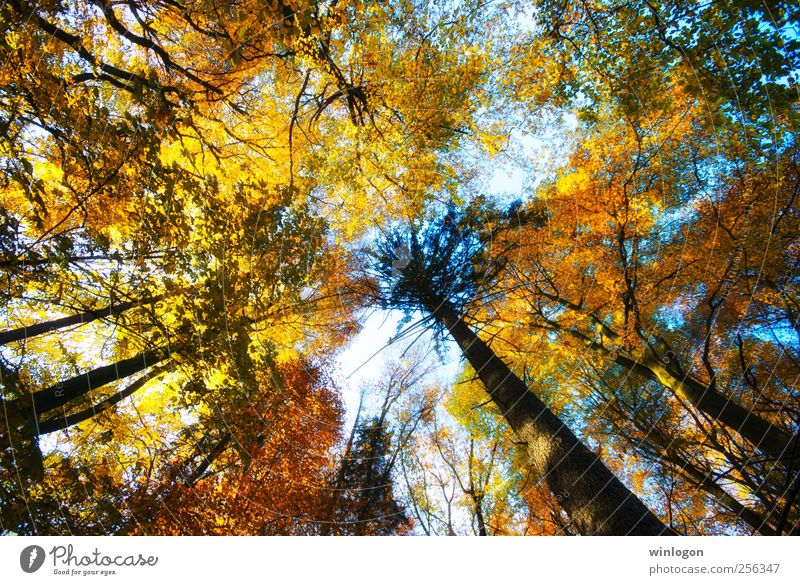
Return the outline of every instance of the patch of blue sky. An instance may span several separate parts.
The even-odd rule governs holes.
[[[422,383],[431,385],[452,386],[462,371],[462,364],[456,343],[448,338],[440,345],[438,353],[432,333],[415,325],[424,317],[420,314],[413,315],[411,323],[402,328],[403,313],[395,310],[369,309],[359,315],[361,330],[345,349],[339,352],[335,361],[335,378],[341,390],[346,410],[346,424],[349,428],[354,422],[362,393],[380,382],[390,363],[412,354],[438,363]]]
[[[758,340],[776,344],[780,346],[791,348],[796,352],[800,352],[800,341],[798,338],[798,334],[788,319],[784,318],[783,320],[777,323],[772,323],[762,326],[749,326],[747,330],[742,332],[743,336],[752,338]]]
[[[361,330],[345,348],[339,352],[335,361],[336,374],[346,409],[346,419],[348,426],[354,422],[362,391],[379,382],[391,361],[405,352],[415,351],[419,355],[431,355],[431,359],[439,360],[439,365],[423,383],[438,384],[446,387],[454,384],[463,369],[463,359],[454,341],[447,337],[441,345],[442,355],[436,356],[434,339],[430,332],[417,331],[398,342],[398,334],[403,328],[398,329],[403,319],[403,314],[399,311],[371,308],[360,315]],[[566,133],[576,128],[577,120],[573,114],[564,114],[539,128],[535,134],[529,130],[522,130],[528,125],[519,121],[511,132],[508,149],[492,157],[483,157],[469,188],[481,188],[501,206],[520,200],[529,200],[543,179],[566,160]],[[366,235],[362,244],[369,245],[378,234]],[[420,314],[415,314],[406,329],[424,317]]]
[[[659,322],[665,327],[667,331],[673,331],[680,330],[686,326],[686,316],[685,299],[679,298],[672,302],[663,306],[658,309],[657,314]]]

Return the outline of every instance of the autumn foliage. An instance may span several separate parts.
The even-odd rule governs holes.
[[[797,534],[800,485],[800,239],[797,80],[800,58],[793,3],[638,1],[449,2],[346,0],[93,0],[89,2],[8,0],[0,9],[0,524],[0,532],[26,534],[377,535],[400,534]],[[379,378],[354,388],[341,361],[375,311],[398,323],[391,345],[419,345],[394,353]],[[458,366],[459,376],[434,374],[436,360]]]

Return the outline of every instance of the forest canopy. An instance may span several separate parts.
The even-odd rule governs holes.
[[[610,0],[375,1],[369,0],[7,0],[0,9],[0,533],[52,535],[557,535],[800,534],[800,163],[797,141],[800,10],[793,2]],[[383,369],[370,380],[349,375],[376,359]],[[350,361],[356,343],[370,345],[369,354]]]

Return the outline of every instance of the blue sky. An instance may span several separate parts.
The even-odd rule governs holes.
[[[432,336],[428,333],[391,343],[390,339],[397,336],[399,324],[403,315],[397,311],[388,311],[375,308],[364,312],[359,318],[363,329],[337,357],[335,375],[339,382],[347,412],[346,419],[346,428],[350,428],[354,422],[362,389],[369,384],[380,381],[390,361],[399,357],[412,342],[415,350],[424,356],[434,353]],[[484,168],[480,180],[487,192],[502,202],[509,203],[530,193],[537,178],[532,175],[541,165],[548,166],[557,160],[559,150],[545,137],[516,134],[508,151],[493,157]],[[448,338],[445,362],[433,357],[440,365],[421,383],[452,386],[462,369],[461,355],[453,341]]]

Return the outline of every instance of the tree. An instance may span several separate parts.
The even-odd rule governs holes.
[[[420,385],[431,372],[431,367],[416,352],[407,357],[402,357],[389,363],[379,381],[362,389],[359,405],[350,435],[340,455],[336,470],[331,479],[325,518],[320,527],[322,535],[387,535],[408,533],[413,525],[398,488],[398,466],[409,443],[433,407],[430,394]],[[364,419],[363,411],[368,409],[374,411]]]
[[[315,534],[328,497],[327,479],[332,470],[332,451],[342,432],[342,407],[336,390],[327,374],[325,365],[296,362],[282,365],[270,376],[258,376],[261,384],[279,386],[280,392],[262,392],[245,401],[232,404],[224,411],[222,428],[214,418],[201,420],[189,430],[185,439],[196,446],[183,452],[165,452],[167,460],[153,475],[131,487],[120,505],[123,510],[124,532],[130,534],[231,535]]]
[[[2,401],[8,414],[2,428],[4,509],[24,510],[2,522],[23,532],[48,531],[40,517],[24,519],[25,509],[58,507],[58,497],[45,497],[40,486],[74,479],[89,469],[107,469],[102,481],[109,493],[143,477],[164,477],[184,459],[194,468],[204,467],[190,442],[226,446],[226,418],[240,411],[240,401],[268,399],[277,389],[258,380],[295,360],[322,361],[356,331],[347,246],[372,224],[376,209],[382,219],[397,213],[418,213],[432,189],[455,174],[446,153],[468,134],[481,97],[472,91],[485,81],[487,53],[477,49],[474,19],[490,16],[469,7],[430,8],[422,15],[417,3],[323,2],[125,2],[10,3],[3,6],[0,139],[6,180],[0,187],[0,265],[4,278]],[[59,431],[70,444],[74,462],[38,451],[39,437]],[[63,505],[80,506],[71,490]]]
[[[789,3],[703,3],[645,0],[457,2],[346,0],[94,0],[90,2],[9,0],[0,9],[0,407],[0,529],[27,533],[386,533],[402,531],[500,533],[796,532],[800,486],[800,334],[797,112],[797,9]],[[441,344],[453,337],[468,363],[444,410],[433,404],[431,388],[403,390],[416,377],[397,366],[378,383],[380,398],[343,444],[340,405],[325,366],[358,330],[358,310],[375,304],[421,318],[410,331],[430,329]],[[557,136],[564,159],[545,164],[553,173],[529,176],[523,197],[509,208],[500,196],[475,197],[515,145],[541,133]],[[540,170],[525,150],[515,163]],[[358,251],[380,241],[371,261]],[[371,263],[375,278],[360,278]],[[217,513],[202,517],[208,501]]]
[[[402,506],[395,498],[393,491],[391,452],[392,446],[392,434],[383,420],[376,416],[363,421],[357,420],[351,440],[343,454],[332,488],[333,509],[330,517],[322,528],[322,533],[328,535],[390,535],[400,533],[408,526],[408,520]]]
[[[490,398],[502,412],[540,480],[556,495],[570,495],[561,503],[575,525],[582,534],[662,534],[670,532],[547,407],[492,351],[485,342],[472,331],[459,313],[476,295],[481,282],[492,282],[497,267],[485,262],[483,244],[454,211],[432,221],[422,234],[416,230],[389,232],[376,252],[375,270],[381,279],[380,299],[388,306],[409,311],[424,310],[441,331],[447,331],[453,338],[484,384]]]
[[[507,496],[510,490],[502,478],[503,453],[502,444],[508,437],[486,437],[486,443],[460,430],[459,425],[450,425],[440,420],[434,410],[403,453],[402,468],[408,499],[418,525],[426,535],[437,534],[457,535],[461,530],[475,535],[484,536],[514,533],[513,518],[514,512]]]
[[[777,240],[792,241],[796,232],[792,209],[797,182],[794,146],[788,146],[778,159],[780,172],[750,163],[723,127],[704,127],[704,107],[675,91],[668,106],[660,103],[639,113],[635,122],[624,118],[615,105],[597,112],[592,125],[580,131],[569,159],[552,182],[544,185],[533,201],[521,207],[522,217],[538,211],[545,218],[539,224],[517,220],[497,239],[496,254],[513,247],[504,279],[505,298],[487,305],[481,316],[521,327],[505,326],[496,341],[501,352],[539,377],[555,376],[562,396],[590,417],[596,412],[567,396],[589,363],[595,371],[593,384],[578,387],[599,388],[607,395],[602,379],[605,372],[614,372],[611,390],[631,385],[642,397],[626,403],[672,413],[671,399],[684,411],[678,427],[695,441],[689,459],[706,471],[692,479],[701,490],[719,476],[740,499],[756,497],[766,518],[791,504],[788,487],[794,475],[797,439],[797,395],[791,381],[797,372],[795,340],[786,295],[792,286],[782,275],[793,265],[792,254]],[[618,420],[617,433],[624,435],[621,425],[640,415],[632,408]],[[715,466],[701,462],[705,458],[726,461]],[[720,138],[711,150],[704,148],[715,136]],[[493,335],[499,330],[489,323],[486,334]]]

